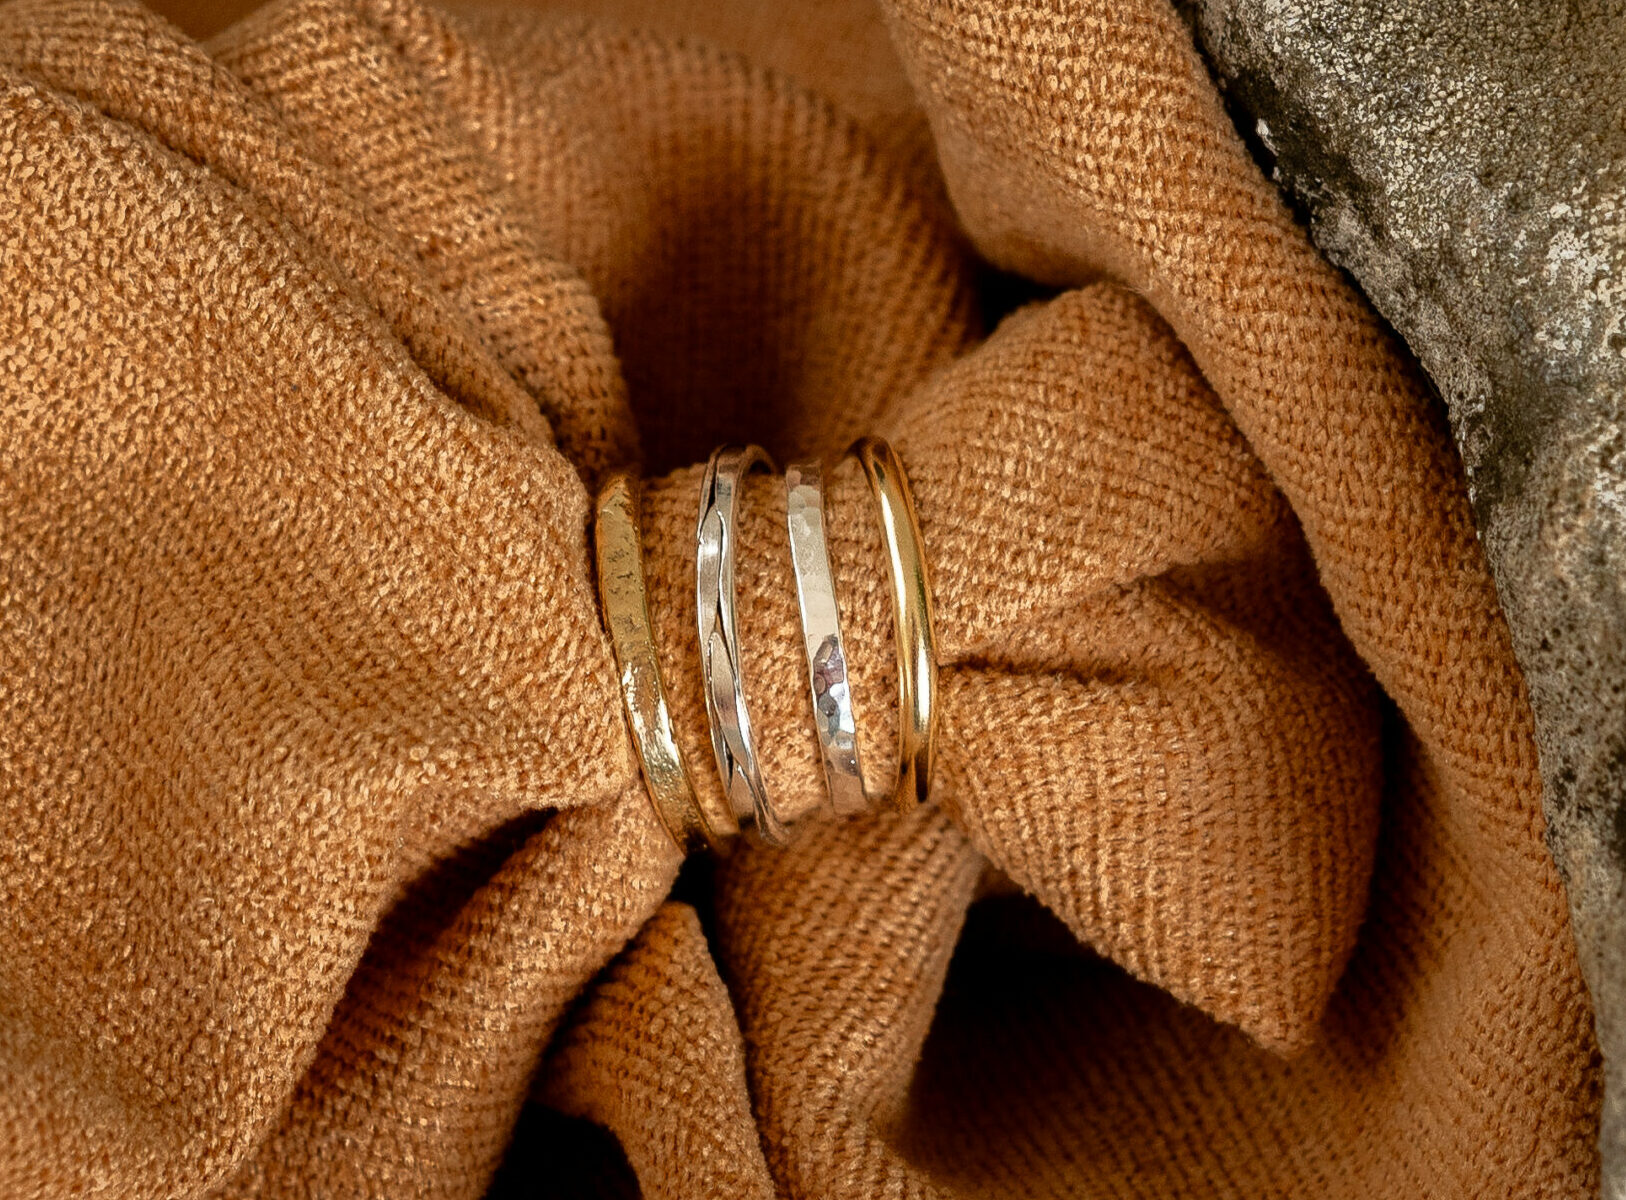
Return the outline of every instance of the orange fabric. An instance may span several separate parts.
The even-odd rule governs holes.
[[[1530,719],[1441,416],[1390,336],[1309,245],[1242,149],[1165,0],[891,0],[878,15],[845,3],[809,14],[806,29],[850,31],[852,52],[735,4],[694,14],[711,43],[673,36],[688,11],[617,0],[593,17],[555,10],[443,15],[401,0],[276,2],[201,45],[131,3],[17,0],[1,8],[0,571],[0,1189],[8,1196],[478,1196],[493,1177],[528,1101],[608,1128],[645,1195],[1571,1196],[1597,1189],[1595,1048],[1561,893],[1544,848]],[[683,875],[638,783],[588,566],[592,488],[611,466],[643,466],[648,585],[679,736],[698,785],[714,789],[693,638],[695,465],[723,439],[832,456],[861,431],[888,435],[909,466],[934,579],[945,710],[936,805],[807,826],[787,852],[750,846]],[[807,711],[780,493],[758,476],[745,492],[739,590],[747,685],[770,790],[808,809],[822,787]],[[882,779],[895,730],[890,612],[868,491],[849,462],[833,472],[829,521],[867,765]],[[614,1180],[598,1141],[559,1139],[540,1179]]]

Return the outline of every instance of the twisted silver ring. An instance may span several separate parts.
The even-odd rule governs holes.
[[[771,459],[760,446],[720,446],[711,456],[702,482],[696,538],[696,591],[698,634],[706,705],[713,748],[724,791],[741,826],[753,822],[761,839],[775,846],[787,842],[786,828],[772,808],[762,780],[747,708],[736,623],[735,566],[738,496],[742,479],[752,468],[775,469]]]

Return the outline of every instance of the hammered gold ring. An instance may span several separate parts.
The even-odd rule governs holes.
[[[638,479],[624,471],[611,475],[599,493],[595,526],[595,547],[601,609],[618,670],[621,695],[646,788],[656,814],[681,851],[688,853],[706,846],[720,851],[739,828],[731,812],[717,806],[704,807],[694,788],[678,747],[654,642],[644,576],[639,513],[640,501]]]

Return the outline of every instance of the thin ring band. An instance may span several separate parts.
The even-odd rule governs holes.
[[[601,608],[619,673],[621,694],[647,792],[658,818],[684,854],[702,847],[723,850],[725,839],[739,830],[732,814],[723,809],[708,812],[699,801],[679,751],[659,667],[648,606],[640,537],[638,480],[624,471],[610,475],[599,495],[595,528],[595,548]]]
[[[918,519],[901,461],[885,440],[868,436],[855,443],[852,449],[865,473],[879,510],[880,525],[889,560],[900,693],[899,730],[899,767],[894,804],[903,812],[929,799],[934,760],[937,678],[936,653],[930,588]]]
[[[861,812],[867,807],[859,760],[846,657],[825,534],[823,476],[818,462],[790,464],[785,471],[786,516],[816,730],[832,809],[841,816]]]
[[[712,453],[702,483],[696,537],[696,591],[698,635],[711,739],[724,791],[741,826],[754,821],[758,834],[771,845],[783,845],[787,839],[786,828],[773,809],[762,781],[746,703],[736,623],[735,564],[738,495],[745,474],[757,467],[773,471],[773,462],[760,446],[722,446]]]

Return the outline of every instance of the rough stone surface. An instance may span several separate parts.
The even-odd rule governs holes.
[[[1626,1197],[1626,589],[1626,106],[1626,2],[1495,0],[1474,4],[1440,0],[1187,0],[1186,10],[1247,131],[1305,213],[1322,250],[1351,272],[1414,351],[1443,394],[1467,469],[1476,516],[1532,693],[1537,720],[1551,846],[1565,878],[1606,1062],[1605,1194]]]

